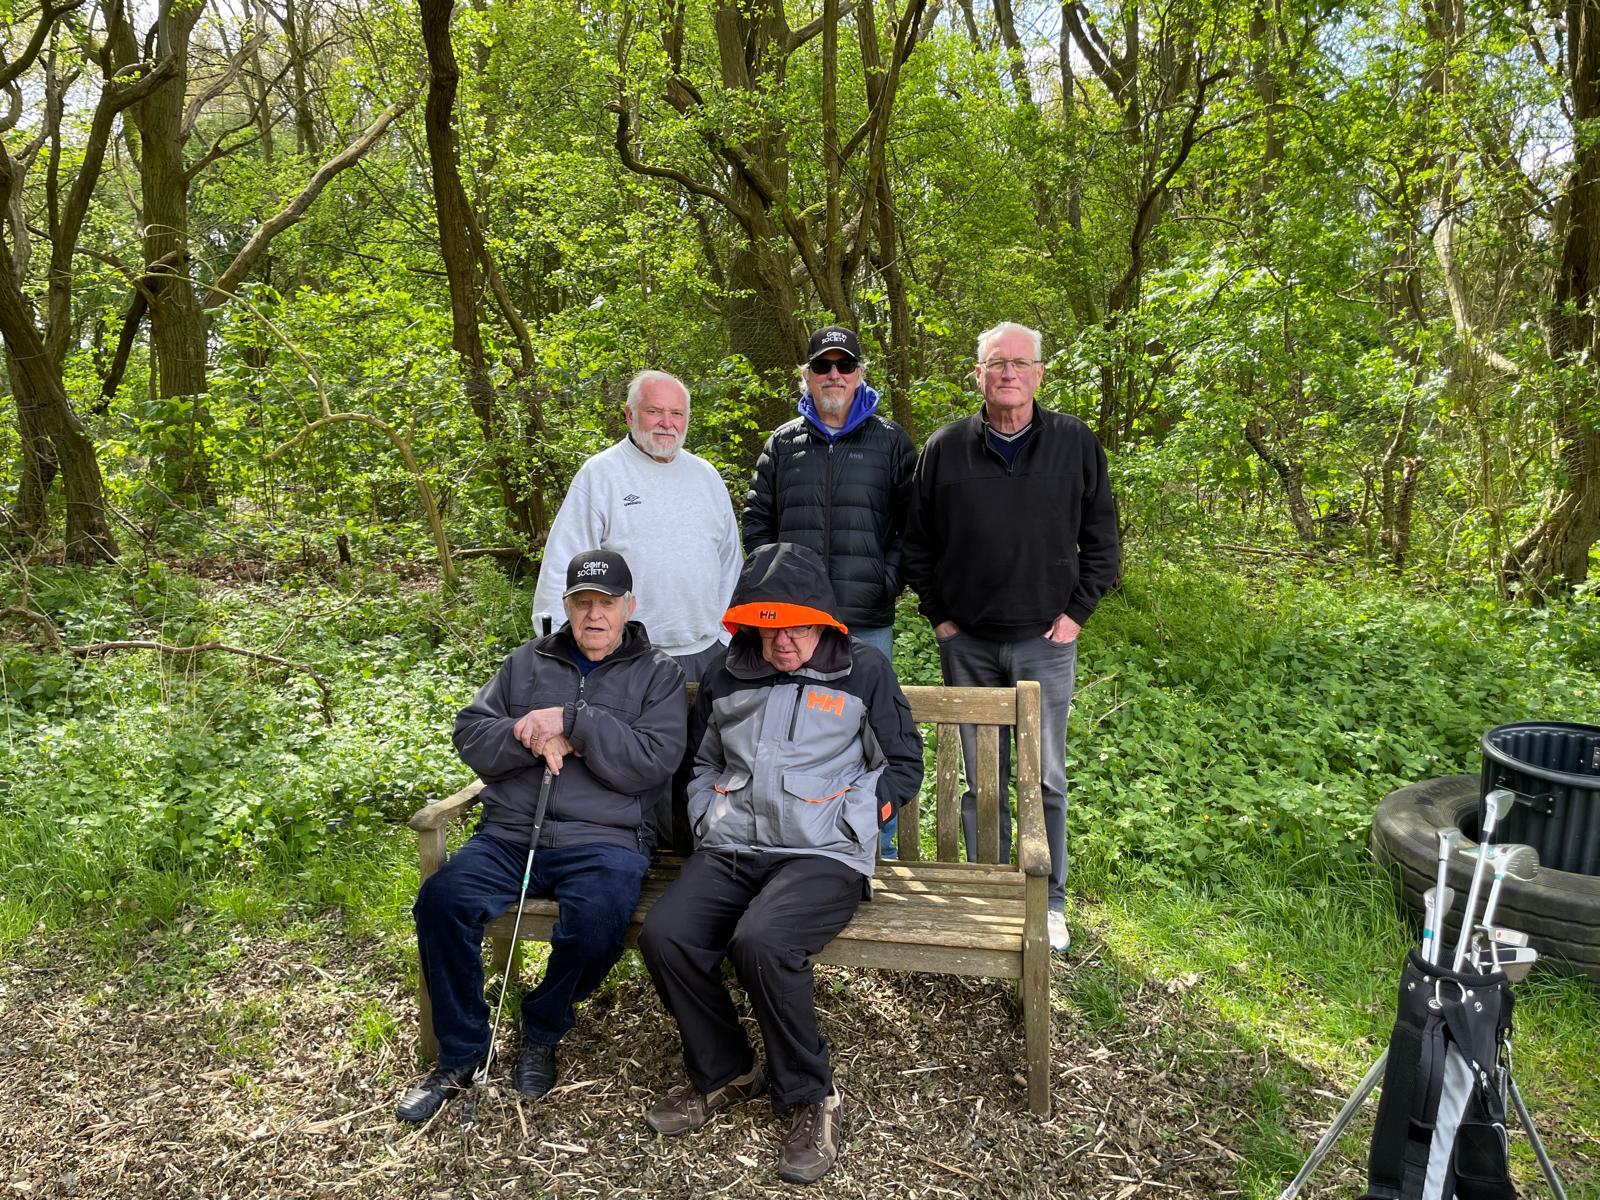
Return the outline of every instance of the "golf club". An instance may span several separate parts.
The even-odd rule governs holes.
[[[1502,951],[1501,947],[1491,944],[1488,949],[1487,962],[1480,964],[1480,971],[1498,971],[1514,982],[1524,979],[1537,961],[1539,956],[1536,950],[1530,947]]]
[[[1435,910],[1429,913],[1424,930],[1424,959],[1430,963],[1437,963],[1444,933],[1445,918],[1453,903],[1454,893],[1446,886],[1449,862],[1461,839],[1460,829],[1453,826],[1437,830],[1438,854],[1435,886],[1432,893],[1437,897],[1445,897]]]
[[[1528,945],[1528,935],[1524,932],[1503,927],[1480,923],[1478,928],[1490,943],[1510,948],[1520,948]]]
[[[1444,914],[1450,910],[1455,897],[1454,889],[1446,886],[1440,888],[1428,888],[1424,894],[1425,922],[1422,935],[1422,958],[1429,964],[1437,963],[1439,945],[1444,923]]]
[[[1533,847],[1522,844],[1507,844],[1497,848],[1492,857],[1495,874],[1484,909],[1481,924],[1492,926],[1494,914],[1503,882],[1508,877],[1524,882],[1536,877],[1540,866],[1537,852]]]
[[[542,778],[534,816],[532,831],[518,898],[510,944],[515,947],[522,911],[530,884],[532,867],[544,818],[552,789],[553,774],[547,767]],[[493,1060],[509,979],[512,972],[510,959],[504,972],[491,1031],[489,1051],[472,1077],[472,1088],[460,1112],[459,1123],[464,1129],[471,1126],[475,1112],[478,1096],[477,1089],[487,1081],[490,1066]]]
[[[1477,860],[1474,866],[1461,924],[1461,930],[1452,965],[1452,971],[1460,972],[1468,949],[1477,901],[1482,884],[1484,869],[1488,864],[1490,839],[1495,826],[1514,801],[1514,794],[1506,789],[1494,789],[1483,798],[1484,816],[1477,851]]]

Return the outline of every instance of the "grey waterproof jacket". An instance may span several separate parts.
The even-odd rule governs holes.
[[[578,753],[567,757],[554,783],[539,845],[556,846],[601,842],[629,847],[647,855],[654,846],[654,814],[686,749],[687,702],[683,669],[651,645],[641,623],[629,622],[620,647],[583,677],[573,657],[577,647],[567,627],[517,648],[456,718],[453,738],[461,760],[483,780],[481,828],[511,840],[526,842],[531,834],[544,762],[515,739],[514,722],[534,708],[564,707],[563,731]]]
[[[695,766],[688,792],[688,812],[697,849],[753,849],[818,855],[844,862],[869,878],[874,870],[879,828],[919,788],[923,772],[922,741],[887,660],[877,651],[825,624],[811,660],[793,672],[779,672],[763,658],[758,634],[746,629],[735,636],[724,662],[704,678],[690,723]],[[805,548],[779,543],[752,552],[728,613],[732,621],[773,619],[788,624],[833,616],[832,593],[818,557]]]

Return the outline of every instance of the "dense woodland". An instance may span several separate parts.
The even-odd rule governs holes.
[[[8,419],[0,427],[5,535],[14,553],[86,563],[202,542],[219,526],[268,556],[307,546],[381,558],[435,556],[448,583],[460,551],[531,556],[577,462],[618,431],[621,386],[644,365],[678,371],[694,389],[692,444],[739,486],[765,430],[791,413],[806,329],[828,319],[858,325],[870,350],[869,377],[916,439],[970,405],[974,334],[999,318],[1020,319],[1046,332],[1047,402],[1085,418],[1111,452],[1130,538],[1185,533],[1382,563],[1426,578],[1545,593],[1583,583],[1600,529],[1600,410],[1593,359],[1600,340],[1600,5],[1182,0],[1166,4],[957,0],[662,3],[206,3],[3,0],[0,48],[0,309]]]
[[[535,1110],[486,1104],[477,1141],[453,1127],[395,1141],[391,1104],[414,1074],[413,811],[465,782],[448,735],[454,714],[529,630],[530,565],[577,465],[621,433],[625,381],[644,366],[680,373],[694,393],[689,446],[720,468],[737,502],[765,433],[793,414],[807,329],[834,320],[860,328],[871,382],[916,441],[972,407],[976,333],[1009,318],[1045,333],[1044,402],[1085,419],[1107,446],[1125,534],[1125,572],[1086,632],[1069,737],[1072,955],[1055,966],[1059,1115],[1046,1125],[1021,1115],[1004,986],[826,970],[827,1019],[864,1115],[840,1172],[860,1193],[1036,1197],[1042,1178],[1083,1196],[1178,1195],[1276,1196],[1390,1030],[1395,967],[1415,934],[1365,847],[1375,803],[1405,782],[1478,769],[1482,731],[1518,718],[1600,720],[1600,386],[1600,0],[1046,0],[470,0],[0,0],[0,1082],[13,1101],[0,1178],[29,1195],[303,1195],[308,1178],[357,1197],[699,1191],[757,1195],[745,1121],[725,1123],[721,1153],[642,1136],[638,1101],[679,1069],[666,1019],[626,961],[591,1007],[572,1077],[610,1081]],[[1518,1075],[1574,1196],[1598,1196],[1600,1008],[1588,984],[1539,969],[1518,991]],[[937,649],[903,597],[894,660],[904,683],[938,682]],[[1325,1195],[1355,1195],[1366,1157],[1359,1127],[1327,1165]],[[1538,1167],[1516,1133],[1515,1176],[1534,1195]]]

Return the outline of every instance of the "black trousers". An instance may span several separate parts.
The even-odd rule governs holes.
[[[687,1074],[697,1090],[708,1093],[752,1069],[754,1054],[722,978],[721,963],[729,960],[751,1001],[764,1044],[773,1105],[777,1111],[824,1100],[832,1085],[827,1044],[817,1028],[811,959],[848,923],[864,894],[864,876],[843,863],[813,855],[720,850],[695,852],[685,863],[679,876],[650,910],[638,943],[659,997],[679,1025]]]

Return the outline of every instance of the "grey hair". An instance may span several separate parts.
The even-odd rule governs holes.
[[[629,381],[626,394],[626,406],[630,412],[636,412],[639,399],[644,388],[649,384],[667,382],[675,385],[682,392],[687,416],[691,403],[691,398],[689,390],[682,380],[667,371],[646,369],[639,372]]]
[[[977,361],[983,361],[988,346],[1002,335],[1013,333],[1025,334],[1032,344],[1034,358],[1038,359],[1042,358],[1042,335],[1037,331],[1015,322],[1004,321],[981,333],[977,340]]]

